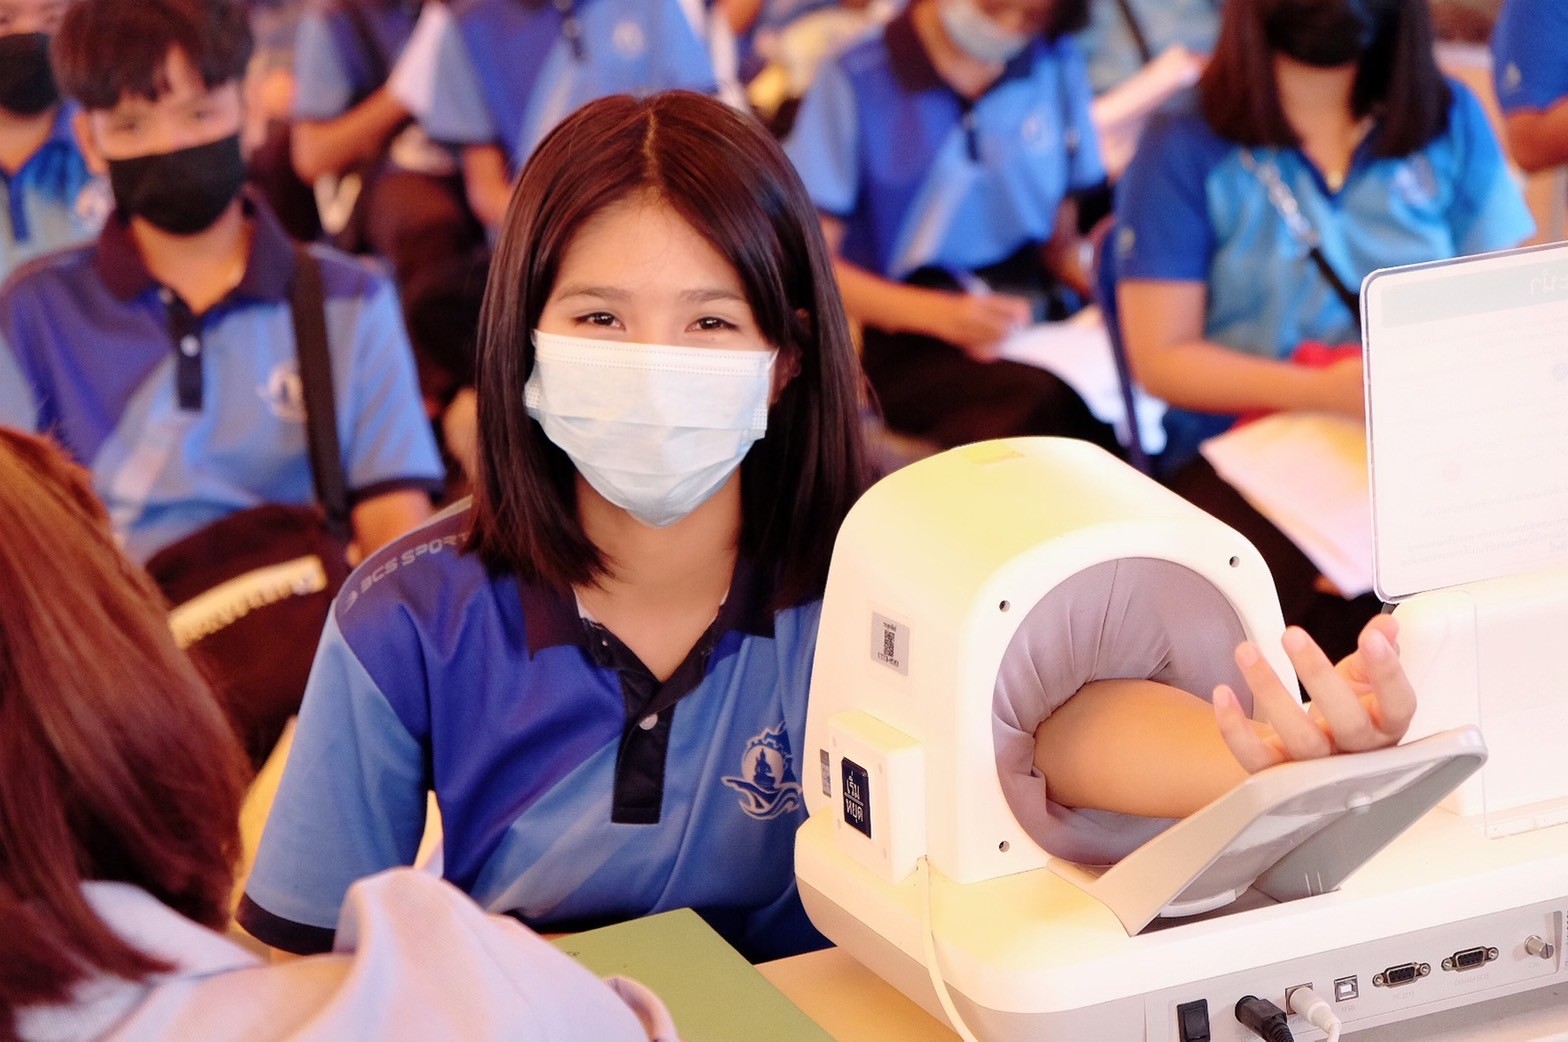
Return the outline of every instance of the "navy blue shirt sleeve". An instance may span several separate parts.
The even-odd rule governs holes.
[[[1214,140],[1195,115],[1183,114],[1156,121],[1147,130],[1119,185],[1117,207],[1118,232],[1115,243],[1119,278],[1206,282],[1215,242],[1208,209],[1206,183],[1213,164],[1212,147],[1203,147]]]

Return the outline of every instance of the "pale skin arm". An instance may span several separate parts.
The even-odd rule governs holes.
[[[383,86],[355,106],[334,119],[297,121],[294,125],[291,144],[291,159],[296,172],[307,184],[326,174],[339,174],[382,153],[389,139],[411,118],[407,109]]]
[[[1001,343],[1011,332],[1029,322],[1031,310],[1028,300],[1003,294],[978,295],[905,285],[879,276],[838,256],[844,233],[842,221],[822,214],[821,221],[825,238],[834,257],[834,269],[848,314],[861,323],[896,332],[908,332],[931,336],[958,347],[977,361],[990,361],[998,357]]]
[[[1227,414],[1257,410],[1330,412],[1359,417],[1363,414],[1363,373],[1360,359],[1345,359],[1324,368],[1310,368],[1239,352],[1203,339],[1207,291],[1203,282],[1131,279],[1118,284],[1117,299],[1123,333],[1132,369],[1145,390],[1175,406],[1195,411]]]
[[[1035,766],[1043,774],[1051,799],[1061,805],[1158,817],[1184,817],[1202,808],[1238,784],[1248,774],[1282,762],[1378,748],[1398,743],[1407,730],[1415,708],[1415,697],[1398,659],[1396,622],[1385,614],[1370,621],[1359,636],[1358,649],[1335,667],[1301,629],[1286,630],[1283,645],[1313,704],[1304,712],[1251,643],[1239,645],[1235,658],[1255,698],[1255,719],[1247,719],[1233,691],[1223,685],[1215,689],[1213,707],[1195,696],[1152,681],[1134,680],[1101,681],[1084,686],[1035,731]]]
[[[403,489],[384,493],[358,503],[350,512],[356,554],[350,556],[356,561],[368,556],[394,539],[427,520],[433,514],[429,496],[421,490]]]
[[[1515,162],[1527,172],[1534,173],[1568,163],[1568,98],[1560,100],[1545,110],[1529,110],[1512,113],[1505,118],[1504,128],[1509,150]]]
[[[466,146],[462,152],[462,170],[466,194],[471,210],[486,227],[498,228],[505,214],[511,192],[511,180],[508,174],[505,154],[499,146],[492,144]]]

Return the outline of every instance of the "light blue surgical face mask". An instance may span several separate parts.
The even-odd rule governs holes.
[[[1023,51],[1033,39],[1031,34],[1014,32],[999,25],[977,7],[974,0],[940,0],[938,11],[942,26],[955,45],[976,60],[994,64],[1004,64]]]
[[[766,428],[776,352],[650,345],[563,336],[534,331],[535,365],[524,389],[527,412],[539,422],[546,436],[567,454],[578,471],[601,496],[649,526],[664,527],[684,518],[721,488]]]

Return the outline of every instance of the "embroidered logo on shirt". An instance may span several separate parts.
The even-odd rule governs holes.
[[[1408,204],[1414,206],[1427,206],[1435,201],[1439,191],[1436,173],[1429,159],[1421,155],[1416,155],[1407,160],[1398,168],[1391,182],[1391,191]]]
[[[278,419],[294,423],[304,423],[306,418],[303,386],[295,361],[283,362],[273,369],[265,384],[258,387],[258,393],[269,409]]]
[[[646,39],[642,28],[635,21],[627,20],[617,24],[612,33],[612,45],[618,53],[629,58],[635,58],[641,55],[646,48]]]
[[[777,728],[767,730],[749,740],[742,755],[740,776],[725,776],[722,783],[740,792],[740,808],[748,815],[758,820],[770,820],[802,806],[802,789],[796,778],[787,737],[782,722]]]

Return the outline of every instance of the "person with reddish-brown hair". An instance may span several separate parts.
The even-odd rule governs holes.
[[[666,1011],[645,989],[621,980],[612,990],[514,921],[486,916],[450,886],[409,869],[366,881],[345,907],[335,954],[273,967],[223,937],[239,846],[238,811],[246,785],[245,759],[217,703],[170,635],[158,593],[118,549],[82,472],[43,439],[0,428],[0,675],[0,1021],[0,1042],[70,1039],[141,1042],[157,1039],[495,1039],[674,1040]]]

